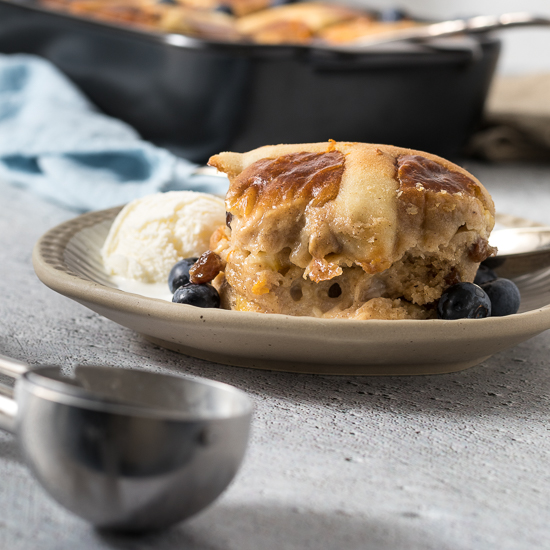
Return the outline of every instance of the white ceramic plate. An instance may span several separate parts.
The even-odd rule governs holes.
[[[544,270],[516,279],[522,294],[521,312],[507,317],[453,321],[435,320],[377,321],[325,320],[313,318],[196,308],[119,290],[103,269],[99,251],[119,208],[82,215],[47,232],[38,242],[33,252],[33,263],[38,276],[47,286],[116,322],[140,333],[149,340],[163,347],[196,357],[228,365],[306,373],[372,375],[426,374],[452,372],[476,365],[497,352],[515,345],[545,330],[550,328],[550,270]]]

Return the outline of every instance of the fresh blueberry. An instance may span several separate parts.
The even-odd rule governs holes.
[[[495,270],[502,266],[506,260],[506,259],[497,255],[498,256],[493,256],[488,258],[481,263],[480,265],[488,268],[492,270]]]
[[[474,280],[474,284],[480,286],[493,280],[497,279],[497,275],[492,269],[482,263],[479,267]]]
[[[176,5],[179,3],[175,0],[157,0],[158,5],[159,4],[163,4]]]
[[[218,308],[220,305],[220,298],[216,289],[211,284],[189,284],[176,289],[171,302],[186,304],[204,308]]]
[[[409,17],[406,12],[400,9],[396,8],[387,8],[380,11],[379,16],[379,21],[391,22],[400,21]]]
[[[189,274],[189,270],[194,264],[198,258],[186,258],[176,263],[171,270],[168,279],[168,284],[171,292],[174,293],[176,289],[180,287],[190,283]]]
[[[234,14],[233,10],[231,6],[226,4],[220,4],[213,10],[220,13],[224,13],[228,15],[232,15]]]
[[[453,320],[465,318],[470,318],[474,319],[487,317],[491,315],[491,301],[483,289],[473,283],[463,282],[454,285],[448,288],[442,295],[437,306],[437,311],[439,319]]]
[[[490,298],[492,311],[492,316],[504,316],[514,314],[518,311],[521,299],[518,287],[510,280],[502,278],[498,278],[494,280],[481,285],[483,289]]]

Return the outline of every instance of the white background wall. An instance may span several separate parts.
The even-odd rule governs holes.
[[[393,7],[400,6],[415,15],[447,19],[465,16],[488,14],[499,14],[509,12],[528,12],[550,17],[550,0],[355,0],[354,4],[359,3],[375,8]],[[529,72],[550,72],[550,25],[549,27],[513,29],[500,32],[503,42],[503,51],[499,67],[500,72],[506,74],[521,74]]]

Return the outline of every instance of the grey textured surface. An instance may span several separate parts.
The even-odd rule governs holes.
[[[550,547],[549,459],[550,331],[500,354],[477,367],[456,374],[418,377],[329,377],[275,373],[220,366],[156,348],[129,331],[50,291],[38,281],[31,267],[32,245],[45,230],[75,215],[15,187],[0,183],[0,353],[35,364],[54,363],[69,367],[79,363],[113,365],[199,375],[233,384],[249,393],[256,405],[251,443],[244,465],[228,491],[207,511],[168,531],[139,538],[99,533],[55,504],[46,496],[23,465],[13,436],[0,434],[0,550],[104,549],[270,550],[289,549],[382,549],[387,550],[546,549]],[[550,167],[490,166],[468,163],[468,167],[485,182],[494,197],[499,210],[550,224]]]

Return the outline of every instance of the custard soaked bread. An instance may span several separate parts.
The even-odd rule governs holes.
[[[479,181],[465,170],[441,158],[425,153],[391,146],[329,141],[325,143],[268,146],[242,154],[226,152],[212,157],[209,163],[228,175],[231,184],[226,198],[227,224],[214,232],[210,243],[211,249],[194,268],[196,282],[210,280],[220,271],[213,281],[220,291],[223,306],[234,310],[332,318],[371,319],[422,319],[435,317],[434,306],[444,290],[457,282],[473,281],[479,263],[493,253],[487,239],[494,224],[494,207],[491,197]]]

